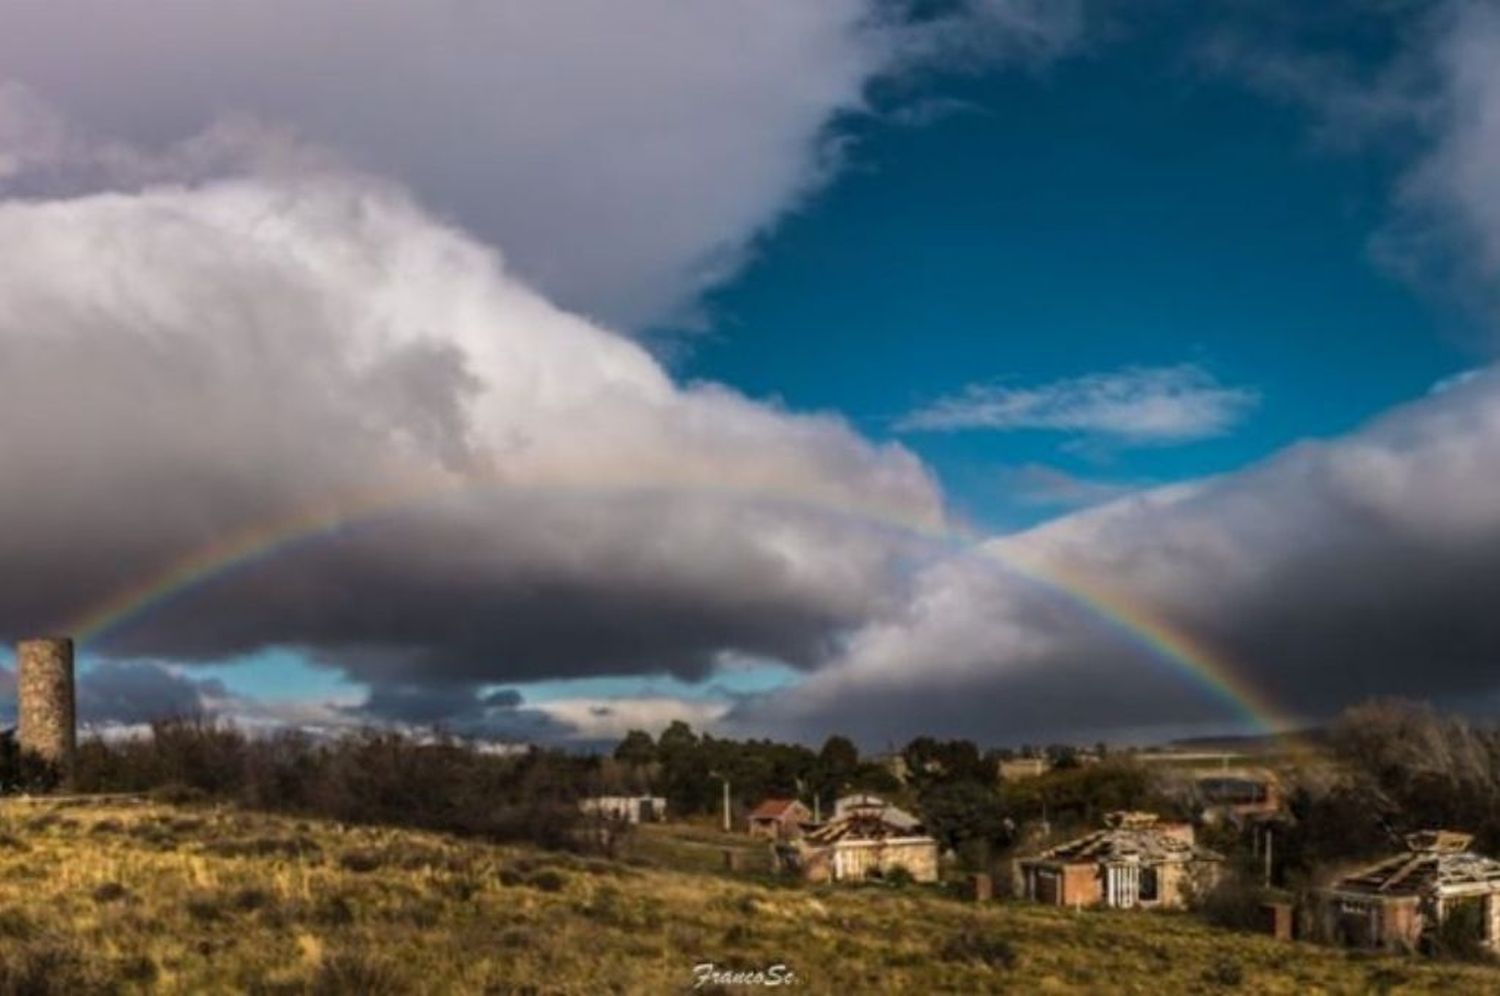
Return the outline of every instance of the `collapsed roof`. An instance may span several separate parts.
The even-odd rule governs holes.
[[[1136,812],[1115,812],[1106,817],[1107,827],[1056,846],[1030,860],[1064,863],[1098,862],[1102,863],[1133,862],[1144,864],[1156,864],[1197,860],[1223,860],[1221,855],[1198,846],[1194,843],[1191,827],[1178,824],[1161,824],[1155,814]]]
[[[1469,850],[1472,835],[1448,830],[1429,830],[1406,835],[1407,852],[1384,860],[1339,881],[1335,888],[1341,891],[1370,893],[1376,895],[1427,895],[1436,893],[1500,891],[1500,862]]]
[[[925,835],[922,826],[907,815],[896,810],[904,818],[892,820],[885,812],[857,811],[834,819],[808,833],[804,839],[806,843],[815,846],[824,846],[846,841],[878,841],[897,838],[911,838]]]

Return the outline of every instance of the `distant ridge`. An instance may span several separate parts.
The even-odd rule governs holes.
[[[1171,740],[1165,745],[1165,749],[1187,749],[1199,751],[1214,751],[1256,753],[1270,752],[1281,749],[1289,738],[1294,737],[1301,741],[1321,744],[1327,742],[1328,730],[1323,727],[1309,727],[1287,733],[1276,734],[1226,735],[1180,738]]]

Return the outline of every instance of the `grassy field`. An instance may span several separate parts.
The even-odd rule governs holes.
[[[618,861],[584,858],[455,840],[435,835],[299,821],[212,807],[179,808],[124,800],[112,802],[0,802],[0,994],[139,992],[198,993],[663,993],[692,991],[699,962],[742,971],[784,964],[795,976],[790,988],[807,993],[1341,993],[1500,993],[1500,970],[1364,956],[1212,930],[1183,915],[1072,913],[1003,902],[979,907],[916,888],[809,889],[775,884],[764,872],[764,849],[702,829],[649,828]],[[724,873],[724,844],[743,847],[739,874]],[[708,985],[698,992],[759,992],[761,987]]]

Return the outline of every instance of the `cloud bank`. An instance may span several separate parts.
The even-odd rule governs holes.
[[[176,660],[220,658],[272,643],[300,645],[372,683],[469,682],[649,670],[699,676],[728,648],[810,665],[833,630],[865,615],[882,597],[897,556],[877,531],[848,528],[848,515],[935,527],[944,519],[939,491],[919,461],[899,447],[869,444],[834,416],[787,414],[710,383],[680,389],[641,347],[549,303],[511,276],[496,253],[424,212],[393,186],[342,170],[296,171],[73,197],[0,202],[0,241],[14,249],[0,278],[0,445],[0,553],[10,565],[0,600],[0,629],[10,637],[79,619],[97,603],[231,537],[303,519],[308,509],[329,509],[344,527],[210,584],[117,631],[98,650]]]
[[[868,83],[934,65],[952,68],[1048,58],[1069,46],[1081,31],[1081,5],[1073,0],[967,0],[938,6],[895,0],[734,0],[700,4],[672,0],[523,0],[494,5],[457,0],[370,0],[355,11],[338,0],[303,0],[291,11],[252,0],[147,0],[126,5],[104,0],[0,0],[0,68],[93,133],[130,145],[159,146],[200,133],[226,115],[248,115],[294,129],[344,154],[359,167],[400,180],[436,211],[504,248],[522,279],[565,307],[629,329],[690,312],[697,293],[739,267],[756,236],[825,179],[837,163],[839,143],[830,125],[840,114],[861,111]],[[58,133],[42,131],[30,143],[63,151]]]
[[[1238,718],[1195,677],[1147,653],[1083,604],[1028,577],[1087,577],[1091,586],[1119,592],[1211,646],[1245,680],[1295,715],[1315,718],[1368,695],[1399,693],[1473,700],[1496,691],[1493,660],[1500,643],[1500,625],[1489,595],[1500,572],[1500,507],[1489,498],[1500,486],[1500,374],[1489,372],[1399,409],[1347,438],[1297,446],[1258,466],[1220,478],[1149,491],[981,545],[970,555],[943,561],[918,574],[901,608],[853,632],[840,658],[794,690],[746,707],[737,718],[746,728],[773,725],[785,730],[852,724],[867,741],[940,727],[984,738],[1043,736],[1060,728],[1104,735],[1135,728]]]

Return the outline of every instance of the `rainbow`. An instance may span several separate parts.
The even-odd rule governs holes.
[[[561,491],[588,495],[641,496],[692,492],[785,504],[896,531],[989,563],[1049,593],[1176,670],[1258,732],[1291,736],[1298,724],[1242,675],[1227,657],[1149,607],[1075,569],[1050,562],[1045,563],[978,542],[961,533],[918,526],[892,518],[813,501],[702,487],[531,488],[499,485],[516,491],[545,495]],[[396,488],[321,505],[289,517],[238,531],[150,574],[72,619],[59,631],[71,633],[82,647],[95,644],[188,592],[309,543],[447,494],[493,486],[495,482],[470,482],[458,487],[448,484]]]
[[[1065,596],[1067,600],[1159,659],[1169,663],[1231,709],[1258,731],[1291,738],[1303,724],[1244,678],[1240,670],[1228,657],[1189,631],[1124,593],[1072,568],[1053,563],[1041,567],[1012,556],[1004,559],[1011,571]]]

